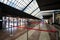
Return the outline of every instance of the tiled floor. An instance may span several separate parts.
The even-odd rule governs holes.
[[[42,32],[35,30],[30,30],[28,33],[28,40],[50,40],[49,33],[47,32]],[[17,40],[27,40],[27,33],[24,34],[16,39]],[[41,26],[37,25],[35,26],[37,27],[34,27],[39,29],[40,26],[40,30],[41,29],[44,30],[48,30],[47,29],[45,25],[42,27]]]
[[[25,33],[21,36],[19,37],[16,40],[27,40],[27,32]],[[28,38],[30,38],[32,34],[34,34],[35,30],[30,30],[28,31]],[[38,28],[38,25],[36,27],[33,28]],[[29,40],[29,39],[28,40]]]
[[[10,33],[6,31],[0,30],[0,40],[13,40],[19,36],[20,36],[26,32],[25,28],[24,30],[17,29],[19,30],[14,30],[17,32],[13,32],[12,36],[10,36],[11,34]]]
[[[13,36],[11,38],[8,33],[2,31],[0,31],[1,33],[0,33],[0,40],[27,40],[27,30],[26,29],[25,30],[19,30],[15,34],[13,34]],[[38,31],[38,30],[28,30],[28,40],[51,40],[51,37],[48,32],[45,32],[45,31]],[[35,29],[40,29],[40,30],[48,30],[47,26],[45,24],[38,24],[38,25],[36,25],[35,27],[33,27],[33,29],[35,28]],[[23,32],[21,33],[21,32]],[[52,34],[54,34],[52,33]],[[4,34],[2,35],[2,34]],[[18,35],[19,35],[19,36]],[[54,36],[54,35],[53,35]],[[53,38],[53,37],[52,37]]]
[[[42,31],[40,34],[39,40],[50,40],[50,37],[48,32],[46,32]],[[43,27],[39,27],[43,30],[48,30],[45,24],[43,24]]]

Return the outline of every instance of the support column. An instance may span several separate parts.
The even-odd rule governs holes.
[[[2,11],[0,6],[0,28],[1,30],[2,28],[2,12],[1,11]]]
[[[0,29],[2,29],[2,16],[0,16]]]
[[[0,29],[2,29],[2,20],[1,11],[0,14]]]
[[[51,15],[53,15],[52,18],[54,24],[54,13]]]

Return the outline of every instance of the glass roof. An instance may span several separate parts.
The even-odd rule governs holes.
[[[36,1],[37,0],[0,0],[0,2],[1,2],[10,6],[22,11],[32,15],[34,16],[37,15],[38,13],[41,14],[39,13],[40,11],[40,10]],[[41,16],[42,15],[40,15],[40,16]],[[36,16],[36,17],[37,17],[38,16]]]

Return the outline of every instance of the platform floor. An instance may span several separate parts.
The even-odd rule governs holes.
[[[28,33],[28,40],[50,40],[49,33],[47,32],[43,32],[42,30],[42,32],[34,30],[29,30]],[[43,30],[47,30],[47,28],[45,24],[41,25],[39,24],[38,26],[37,24],[35,28],[38,28],[39,30],[39,28]],[[17,40],[27,40],[27,33],[24,34],[16,39]]]
[[[50,38],[54,38],[50,36],[49,32],[39,31],[37,30],[28,30],[28,38],[27,35],[27,30],[25,29],[23,30],[16,30],[18,31],[14,34],[12,35],[14,36],[11,36],[7,33],[0,31],[0,40],[54,40],[56,39],[52,39]],[[34,27],[32,28],[35,29],[34,28],[42,30],[48,30],[47,25],[45,24],[39,24]],[[48,25],[48,27],[49,27],[49,26]],[[53,34],[53,36],[54,36],[54,35]]]

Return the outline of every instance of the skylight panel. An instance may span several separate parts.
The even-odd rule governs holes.
[[[4,0],[5,5],[8,1],[6,0]]]
[[[26,8],[28,9],[23,10],[27,13],[29,14],[33,11],[29,9],[29,7]]]
[[[36,16],[40,15],[40,14],[40,12],[35,15]]]
[[[38,7],[37,2],[35,0],[31,3],[32,5],[31,6],[35,9]]]
[[[36,13],[37,15],[40,10],[39,8],[30,15],[33,15],[33,17]]]
[[[40,14],[40,10],[36,1],[37,0],[0,0],[0,2],[1,2],[10,6],[22,11],[34,16],[38,17],[42,16]]]
[[[0,0],[0,2],[4,3],[3,3],[15,8],[17,9],[20,10],[20,9],[23,10],[31,2],[31,0]],[[22,9],[21,8],[22,8]]]
[[[3,2],[5,0],[0,0],[0,2]]]
[[[37,7],[38,9],[38,6],[36,0],[33,0],[31,3],[24,11],[25,12],[29,14],[31,14]],[[29,9],[30,9],[30,11],[25,11]],[[33,15],[36,13],[32,14]],[[40,11],[40,10],[39,9],[39,11]]]
[[[27,5],[33,0],[21,0],[24,1]]]

